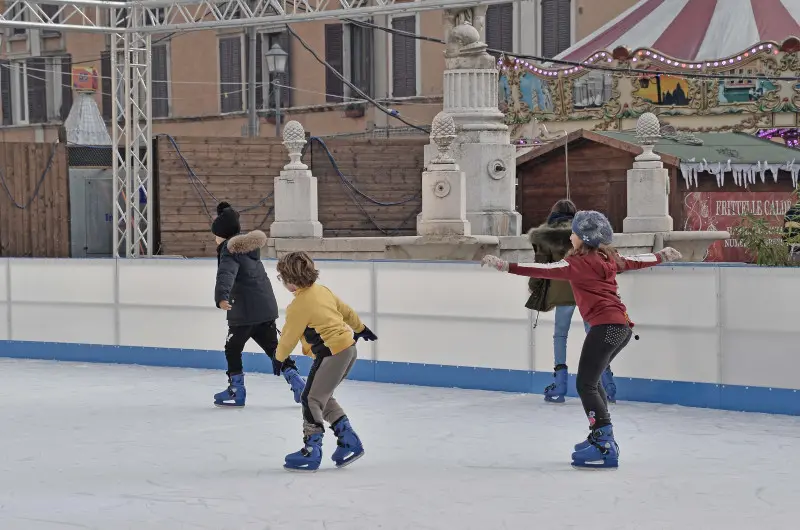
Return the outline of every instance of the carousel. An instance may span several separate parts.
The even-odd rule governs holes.
[[[621,131],[633,129],[637,118],[645,112],[654,112],[664,126],[679,133],[684,141],[693,142],[691,133],[738,132],[761,136],[794,147],[798,142],[800,119],[800,26],[800,0],[641,0],[621,15],[548,62],[537,62],[529,58],[500,56],[500,105],[517,144],[526,145],[545,143],[578,129],[597,131]]]

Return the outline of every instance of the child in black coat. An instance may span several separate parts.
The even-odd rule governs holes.
[[[227,202],[221,202],[217,207],[218,215],[212,223],[212,232],[216,236],[218,263],[215,291],[215,302],[217,307],[226,311],[229,327],[225,347],[225,354],[227,362],[228,388],[213,397],[216,406],[244,407],[246,398],[242,360],[242,353],[248,340],[252,339],[262,348],[272,361],[274,375],[283,374],[294,394],[295,401],[299,403],[305,384],[292,359],[288,357],[284,362],[276,361],[275,354],[278,343],[276,322],[278,315],[277,301],[260,257],[260,249],[267,243],[267,236],[261,231],[257,230],[241,235],[239,215]]]

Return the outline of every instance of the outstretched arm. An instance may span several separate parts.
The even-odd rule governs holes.
[[[683,257],[676,249],[670,247],[666,247],[657,253],[636,255],[626,257],[622,256],[625,266],[624,270],[638,270],[654,266],[664,262],[677,261]]]
[[[482,266],[488,266],[517,275],[543,279],[550,279],[571,281],[585,278],[587,272],[581,261],[569,258],[553,263],[533,263],[522,265],[514,263],[510,263],[495,256],[487,255],[482,259]]]

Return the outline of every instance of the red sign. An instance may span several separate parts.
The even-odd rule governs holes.
[[[741,223],[742,216],[749,213],[767,220],[776,227],[782,227],[786,211],[797,201],[792,192],[721,192],[695,192],[686,194],[684,200],[685,224],[683,230],[692,231],[730,231],[732,227]],[[750,261],[740,242],[734,238],[724,241],[719,241],[710,246],[705,262],[746,262]]]

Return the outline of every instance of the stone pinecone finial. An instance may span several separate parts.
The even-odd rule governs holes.
[[[306,143],[304,127],[298,121],[292,120],[287,123],[283,130],[283,144],[287,149],[289,155],[290,161],[284,168],[284,170],[305,170],[309,167],[301,162],[302,150]]]

